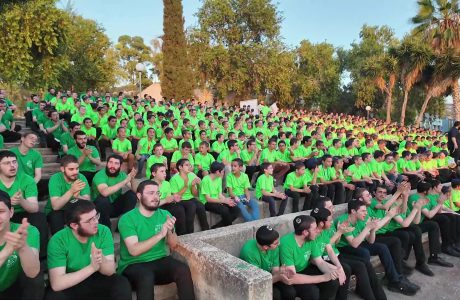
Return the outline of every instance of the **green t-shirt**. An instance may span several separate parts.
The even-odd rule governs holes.
[[[240,258],[248,263],[257,267],[261,269],[271,273],[274,267],[279,267],[280,263],[279,262],[279,247],[265,251],[263,251],[259,248],[255,239],[246,242],[243,246],[240,252]]]
[[[19,171],[23,172],[28,175],[34,178],[35,174],[35,169],[44,167],[43,166],[43,161],[42,156],[39,152],[34,149],[31,149],[24,155],[20,152],[18,147],[13,147],[15,148],[10,149],[10,151],[16,154],[19,168]]]
[[[263,190],[267,192],[273,192],[274,188],[274,181],[273,176],[269,175],[262,174],[257,180],[256,185],[256,196],[259,200],[263,196],[262,191]]]
[[[195,154],[194,162],[195,164],[195,172],[198,172],[198,165],[200,165],[202,169],[203,170],[208,171],[210,170],[210,166],[215,160],[213,156],[209,153],[206,153],[206,155],[203,155],[199,152]]]
[[[87,157],[85,157],[85,158],[81,164],[80,163],[79,170],[81,171],[92,172],[96,172],[96,165]],[[74,155],[78,160],[83,154],[81,150],[78,146],[75,146],[69,149],[67,154],[72,155]],[[93,151],[90,154],[92,158],[96,159],[100,157],[98,150],[93,146],[89,145],[85,146]]]
[[[226,149],[222,151],[217,158],[218,163],[219,162],[223,162],[224,158],[227,162],[231,162],[234,159],[238,158],[238,154],[237,152],[231,153],[230,150]]]
[[[107,184],[108,188],[119,183],[123,181],[127,178],[127,174],[125,172],[121,171],[120,171],[118,175],[114,177],[109,177],[106,172],[106,169],[101,169],[103,170],[98,171],[94,177],[93,179],[92,186],[92,199],[96,199],[100,194],[100,193],[97,188],[100,184]],[[122,189],[120,188],[119,190],[109,196],[110,202],[113,203],[122,193]]]
[[[100,126],[102,127],[102,133],[101,137],[103,135],[111,140],[114,140],[116,138],[117,134],[117,128],[115,127],[111,128],[109,125]]]
[[[117,139],[114,140],[112,144],[112,149],[117,151],[120,152],[125,153],[132,150],[132,148],[131,141],[125,138],[123,141],[117,138]]]
[[[361,172],[361,168],[360,168],[354,164],[353,164],[349,166],[347,170],[350,172],[351,176],[347,176],[346,179],[346,180],[348,183],[352,182],[353,178],[357,180],[358,180],[362,179],[362,175],[363,176]]]
[[[321,179],[327,182],[327,181],[331,181],[336,179],[336,172],[334,168],[330,167],[325,168],[321,165],[320,167],[319,165],[318,178],[319,179]]]
[[[255,152],[250,152],[246,149],[243,149],[240,154],[240,158],[242,159],[244,164],[247,165],[252,159],[255,154]]]
[[[156,143],[155,139],[152,139],[150,142],[149,140],[146,136],[145,138],[141,138],[138,143],[138,147],[137,150],[138,154],[143,155],[151,155],[153,150],[154,146]]]
[[[326,250],[326,245],[330,244],[330,241],[332,237],[335,233],[336,231],[333,225],[328,229],[322,230],[321,232],[312,243],[312,253],[311,251],[312,258],[315,258],[324,256],[328,256],[328,254]],[[335,254],[339,254],[339,252],[335,245],[331,244]]]
[[[163,164],[166,166],[167,159],[165,156],[161,156],[157,157],[156,155],[152,155],[147,159],[146,170],[146,178],[150,178],[151,174],[150,170],[152,165],[159,163]]]
[[[14,118],[13,114],[11,110],[7,109],[3,115],[0,121],[0,123],[4,125],[8,131],[9,130],[11,129],[11,123],[14,122]]]
[[[50,198],[53,197],[60,197],[66,193],[71,187],[72,183],[66,181],[62,172],[58,172],[51,176],[49,180],[49,192],[50,196],[46,205],[45,210],[47,214],[53,210]],[[81,174],[78,174],[78,179],[84,182],[85,186],[80,192],[80,196],[90,195],[90,187],[87,180],[85,176]],[[68,201],[74,199],[73,195]]]
[[[265,161],[272,163],[272,162],[276,162],[278,157],[276,149],[271,151],[267,148],[263,150],[262,151],[260,155],[260,163],[262,163]]]
[[[348,233],[344,233],[341,238],[341,239],[337,245],[338,248],[348,246],[349,244],[346,238],[348,236],[356,237],[363,231],[366,226],[366,220],[363,221],[359,220],[354,225],[350,224],[350,226],[354,227],[353,231]],[[342,223],[348,219],[348,214],[345,213],[340,216],[334,220],[334,224],[337,228],[338,223]]]
[[[81,131],[82,131],[88,136],[86,137],[91,137],[96,138],[97,133],[96,132],[96,128],[93,127],[89,128],[89,129],[84,126],[81,127]]]
[[[171,196],[171,186],[169,182],[165,180],[165,181],[162,182],[159,188],[160,194],[160,200],[163,200],[170,196]]]
[[[92,243],[94,243],[96,248],[101,249],[104,256],[113,255],[114,253],[114,244],[111,232],[109,228],[101,224],[98,224],[98,232],[93,236],[88,237],[87,243],[81,243],[74,235],[71,228],[67,226],[53,235],[49,241],[48,246],[48,268],[51,269],[59,267],[66,267],[66,273],[72,273],[80,270],[91,264],[91,255]]]
[[[52,134],[54,137],[55,138],[61,142],[61,146],[62,146],[61,137],[65,132],[60,124],[52,133]],[[56,125],[51,119],[47,119],[49,120],[45,121],[44,127],[47,129],[55,126]]]
[[[9,194],[11,198],[16,192],[20,190],[24,199],[33,197],[37,197],[38,193],[37,189],[37,185],[32,177],[23,173],[18,173],[12,185],[8,188],[4,185],[2,181],[0,181],[0,190],[2,190]],[[24,208],[19,204],[13,205],[15,213],[24,212]]]
[[[216,142],[213,142],[212,147],[211,147],[213,152],[220,153],[224,150],[226,149],[226,147],[225,143],[219,143],[218,141],[214,141]]]
[[[163,147],[165,151],[173,151],[178,149],[178,144],[176,139],[172,138],[169,140],[165,137],[163,137],[160,141],[160,142]]]
[[[2,292],[11,286],[18,278],[22,271],[22,267],[20,259],[16,249],[4,262],[0,267],[0,292]],[[37,250],[38,251],[40,247],[39,244],[39,233],[36,227],[29,225],[27,229],[27,233],[28,233],[26,242],[28,246]],[[10,222],[10,232],[15,232],[20,226],[20,224]],[[6,243],[2,244],[4,245],[0,245],[0,252],[5,248]]]
[[[212,198],[214,199],[218,199],[220,194],[222,193],[222,178],[220,177],[216,177],[212,180],[211,175],[207,175],[202,179],[200,186],[200,190],[199,199],[204,205],[207,201],[205,195],[207,195]]]
[[[460,202],[460,191],[456,190],[452,190],[451,192],[452,204],[453,204],[451,207],[450,200],[451,199],[447,199],[444,203],[444,206],[451,209],[456,212],[460,211],[460,207],[458,207],[457,208],[456,203]]]
[[[129,265],[154,261],[162,258],[168,256],[168,248],[165,237],[158,242],[149,250],[137,256],[131,256],[125,243],[125,239],[133,236],[137,236],[139,243],[147,240],[161,231],[163,224],[167,221],[167,216],[172,217],[172,216],[167,210],[157,209],[150,218],[145,216],[140,213],[139,208],[135,208],[127,213],[120,218],[118,226],[120,234],[121,243],[120,244],[120,259],[117,272],[120,275]]]
[[[178,160],[184,158],[182,152],[178,150],[174,152],[171,159],[171,163],[177,163]],[[194,160],[192,154],[190,153],[187,158],[192,166],[194,165]]]
[[[240,172],[240,176],[236,177],[233,173],[229,173],[226,178],[227,189],[228,188],[232,188],[233,194],[236,196],[240,196],[245,195],[245,190],[249,188],[250,188],[250,183],[248,175],[246,173]]]
[[[61,135],[60,142],[61,147],[65,145],[69,148],[68,149],[72,148],[72,147],[76,146],[76,143],[74,138],[69,132],[65,132]]]
[[[285,189],[290,189],[291,186],[298,189],[303,189],[303,188],[307,183],[307,179],[305,175],[297,176],[296,172],[295,171],[288,174],[285,181],[284,186]]]
[[[132,128],[130,133],[132,134],[130,135],[139,139],[146,137],[147,131],[147,127],[145,126],[139,129],[136,125],[135,127]]]
[[[280,238],[280,260],[281,264],[288,266],[294,266],[297,273],[302,271],[309,266],[309,260],[312,253],[312,242],[305,242],[301,247],[297,244],[294,233],[290,233]]]
[[[175,174],[177,175],[172,176],[170,180],[171,187],[171,191],[173,194],[177,193],[184,187],[185,183],[183,179],[181,178],[180,174]],[[183,193],[182,197],[182,200],[189,200],[195,197],[192,193],[191,188],[191,184],[193,180],[197,177],[194,173],[190,172],[187,174],[188,180],[188,186],[187,190]]]

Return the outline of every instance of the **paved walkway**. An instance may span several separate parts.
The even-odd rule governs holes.
[[[415,270],[408,278],[417,285],[421,286],[421,290],[414,296],[407,296],[392,292],[385,288],[386,295],[388,300],[398,300],[402,299],[407,300],[411,299],[438,300],[444,299],[447,300],[456,300],[460,299],[460,258],[450,257],[452,256],[442,255],[444,259],[454,264],[454,268],[446,268],[429,265],[430,269],[435,273],[435,277],[428,277]],[[415,261],[412,254],[407,263],[411,266],[415,266]],[[353,300],[362,299],[353,293],[347,298]]]

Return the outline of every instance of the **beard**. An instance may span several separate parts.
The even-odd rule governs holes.
[[[76,142],[76,146],[77,145],[79,149],[85,149],[86,148],[86,144],[83,144]]]
[[[142,206],[147,210],[150,211],[156,211],[158,209],[159,205],[159,200],[157,205],[151,205],[147,203],[148,202],[143,200],[145,199],[141,199],[140,201]]]
[[[118,170],[113,173],[109,172],[111,171],[106,167],[105,171],[107,176],[110,177],[117,177],[119,174],[121,170],[121,168],[118,169]]]
[[[82,237],[90,237],[94,235],[94,234],[90,232],[85,230],[80,226],[78,226],[77,231],[78,235],[80,235]]]

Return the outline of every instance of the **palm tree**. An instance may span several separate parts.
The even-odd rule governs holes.
[[[404,96],[401,112],[400,122],[403,126],[405,123],[405,116],[407,108],[408,98],[410,92],[414,85],[421,80],[423,70],[432,60],[432,53],[429,47],[418,38],[414,36],[409,36],[404,38],[400,47],[396,49],[396,53],[400,66],[400,80],[402,85]]]
[[[435,55],[441,55],[451,51],[445,58],[454,58],[460,53],[460,12],[458,0],[418,0],[418,14],[411,20],[416,26],[415,31],[422,34],[434,51]],[[460,120],[460,98],[458,81],[459,77],[451,78],[455,116],[457,120]],[[449,66],[454,67],[455,63]],[[422,109],[421,114],[425,112]]]
[[[419,126],[421,122],[429,102],[434,97],[444,96],[450,87],[452,93],[454,94],[459,92],[458,78],[460,77],[460,56],[452,50],[449,50],[446,54],[438,55],[430,66],[425,72],[428,78],[424,81],[425,97],[420,113],[417,118],[415,126]]]
[[[392,98],[394,86],[395,86],[398,73],[398,62],[397,58],[393,55],[393,51],[391,49],[386,53],[379,55],[370,57],[365,63],[362,71],[362,75],[368,77],[375,85],[385,96],[386,112],[386,122],[387,124],[391,123]]]

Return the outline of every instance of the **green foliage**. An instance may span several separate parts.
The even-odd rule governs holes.
[[[134,85],[138,84],[137,78],[136,64],[141,63],[147,62],[151,63],[153,60],[152,54],[152,50],[149,46],[145,44],[142,37],[136,36],[132,37],[127,35],[123,35],[118,38],[118,42],[115,46],[118,55],[119,61],[120,66],[122,71],[122,79],[127,80],[130,84]],[[151,84],[151,80],[149,80],[147,76],[146,70],[142,76],[142,86],[145,87]]]
[[[163,56],[162,72],[161,76],[162,90],[162,95],[166,97],[184,98],[188,98],[192,96],[194,87],[192,73],[187,50],[188,49],[184,31],[184,21],[182,13],[182,4],[181,0],[163,0],[164,6],[163,28],[164,32],[162,48]]]
[[[6,5],[0,13],[0,45],[0,80],[12,84],[22,85],[30,88],[36,89],[58,84],[60,72],[68,67],[68,62],[66,55],[68,41],[67,37],[69,26],[68,16],[56,8],[54,0],[36,0]]]
[[[74,90],[83,91],[89,88],[109,88],[114,86],[117,80],[118,64],[118,58],[112,47],[111,49],[111,44],[102,27],[92,20],[85,19],[80,16],[71,16],[71,24],[68,36],[72,42],[69,45],[67,55],[71,66],[62,72],[60,78],[60,86],[67,87],[73,87]]]

